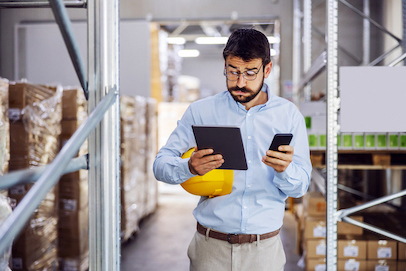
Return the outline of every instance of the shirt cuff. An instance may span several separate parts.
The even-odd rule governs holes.
[[[193,177],[197,175],[192,174],[190,171],[189,167],[188,162],[190,159],[181,159],[181,161],[179,163],[180,172],[182,172],[179,177],[182,181],[183,182],[184,182]]]
[[[292,176],[293,166],[291,162],[286,169],[282,172],[276,172],[275,170],[275,177],[274,182],[278,183],[278,184],[285,181],[289,181],[290,179],[291,174]]]

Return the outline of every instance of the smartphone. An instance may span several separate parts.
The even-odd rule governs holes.
[[[276,133],[271,144],[269,148],[269,150],[276,151],[278,151],[278,147],[282,145],[289,145],[293,136],[291,133],[278,133],[277,135]]]

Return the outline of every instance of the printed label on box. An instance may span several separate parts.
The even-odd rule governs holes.
[[[345,270],[354,271],[358,271],[360,266],[360,262],[356,261],[352,259],[350,260],[349,260],[345,262],[345,266],[344,268]]]
[[[316,254],[319,255],[326,255],[326,244],[318,244],[316,247]]]
[[[17,108],[10,108],[9,111],[9,119],[12,121],[16,121],[20,119],[21,114],[21,110]]]
[[[380,258],[391,258],[392,256],[392,252],[390,247],[382,247],[377,249],[377,257]]]
[[[326,271],[326,264],[319,264],[315,266],[315,271]]]
[[[344,256],[349,257],[357,257],[359,252],[359,247],[357,246],[345,246],[344,249]]]
[[[23,263],[22,258],[12,258],[12,268],[15,269],[23,269]]]
[[[376,265],[375,267],[375,271],[389,271],[389,266]]]
[[[63,271],[77,271],[79,270],[77,266],[78,265],[77,261],[73,260],[71,260],[65,259],[63,262]]]
[[[321,237],[325,238],[326,236],[326,227],[324,226],[317,226],[313,228],[313,237]]]
[[[23,185],[17,185],[10,188],[10,194],[13,195],[21,195],[26,193],[25,186]]]
[[[63,204],[63,209],[69,211],[76,211],[77,209],[77,202],[76,200],[68,199],[64,199],[62,200]]]

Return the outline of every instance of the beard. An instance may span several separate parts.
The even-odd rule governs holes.
[[[263,84],[263,81],[261,85],[256,91],[245,87],[241,88],[240,88],[237,86],[228,88],[228,90],[235,101],[243,104],[247,103],[253,100],[260,92],[262,88]],[[238,95],[235,95],[234,96],[233,91],[238,91],[246,93],[247,93],[251,94],[247,96]]]

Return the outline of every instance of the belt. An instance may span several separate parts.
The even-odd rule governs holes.
[[[257,235],[255,234],[228,234],[220,232],[215,231],[210,229],[208,236],[212,238],[220,240],[227,241],[231,244],[236,244],[251,243],[255,241],[257,241]],[[260,240],[262,240],[270,238],[275,236],[279,233],[280,229],[278,229],[278,230],[260,235]],[[207,228],[203,226],[199,223],[197,223],[197,231],[201,234],[206,235],[208,228]]]

